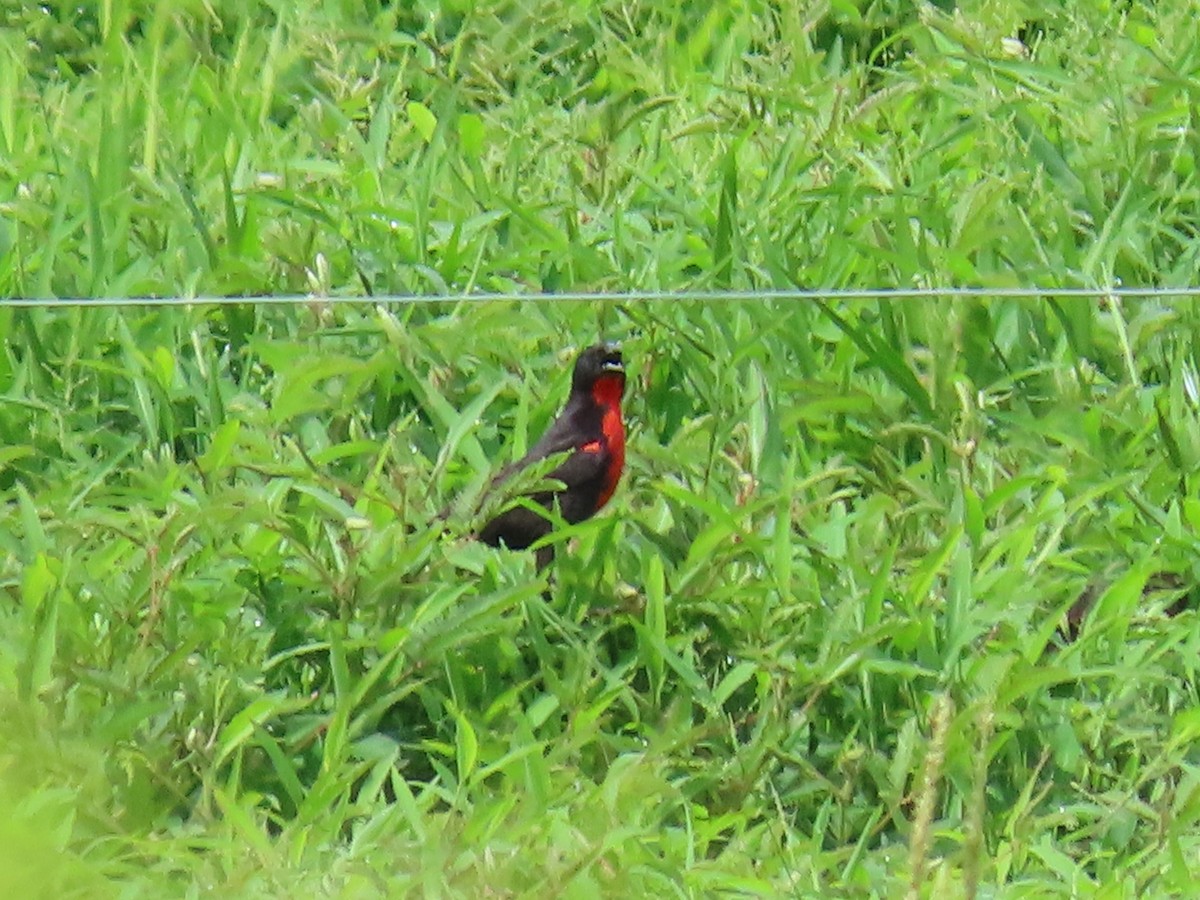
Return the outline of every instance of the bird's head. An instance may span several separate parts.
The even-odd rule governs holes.
[[[623,358],[618,345],[611,343],[604,343],[589,347],[580,354],[575,365],[572,382],[572,390],[597,394],[598,389],[602,389],[605,394],[614,393],[618,401],[623,393],[626,379]]]

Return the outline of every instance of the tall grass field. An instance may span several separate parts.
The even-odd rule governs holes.
[[[1194,0],[944,1],[373,0],[0,3],[0,426],[0,896],[16,898],[545,897],[1191,898],[1200,875],[1200,625],[1192,602],[1200,577],[1200,304],[1184,289],[1200,283],[1200,5]],[[621,341],[627,365],[628,465],[614,500],[598,517],[558,532],[550,578],[530,558],[470,539],[490,474],[528,450],[563,404],[575,353],[600,339]],[[851,299],[835,290],[977,288],[975,293]]]

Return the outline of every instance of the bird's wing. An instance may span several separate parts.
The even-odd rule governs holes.
[[[574,449],[581,439],[580,429],[566,410],[550,426],[547,430],[516,466],[520,468],[558,453]]]
[[[540,461],[564,452],[574,450],[579,439],[578,432],[565,414],[555,420],[548,429],[529,451],[520,459],[501,468],[490,482],[488,491],[494,490],[517,473]]]
[[[552,522],[550,518],[524,506],[509,506],[516,494],[545,507],[557,507],[557,511],[567,522],[579,522],[594,513],[612,455],[599,440],[575,449],[553,469],[538,476],[531,471],[526,479],[524,470],[514,474],[517,484],[502,492],[508,501],[502,503],[498,514],[485,523],[479,534],[481,539],[494,546],[502,538],[511,548],[522,549],[552,529]],[[545,488],[546,482],[559,482],[563,487]],[[539,469],[538,462],[532,462],[525,469]],[[562,455],[551,453],[547,460]]]
[[[497,473],[480,499],[479,509],[487,508],[499,493],[510,499],[516,495],[525,495],[539,503],[549,505],[555,495],[569,501],[570,510],[562,510],[570,521],[587,516],[582,509],[576,510],[577,500],[592,504],[611,462],[611,454],[603,440],[593,440],[580,446],[577,432],[571,429],[551,430],[526,456]],[[538,490],[547,481],[560,482],[564,487],[547,490]],[[583,495],[571,489],[583,488]],[[596,484],[595,492],[588,489]]]
[[[604,442],[600,439],[584,445],[566,459],[547,476],[560,481],[569,488],[600,481],[604,476],[611,460],[611,455]]]

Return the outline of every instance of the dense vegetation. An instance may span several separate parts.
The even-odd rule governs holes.
[[[1200,61],[1195,2],[766,3],[386,2],[20,4],[3,0],[0,35],[0,295],[46,299],[36,308],[0,307],[0,598],[0,893],[6,896],[708,896],[1158,896],[1191,894],[1200,848],[1196,616],[1159,614],[1198,581],[1200,405],[1195,298],[1113,297],[1113,285],[1185,286],[1197,282]],[[565,396],[572,353],[600,336],[622,340],[630,366],[628,475],[608,511],[566,533],[548,598],[530,560],[468,541],[471,507],[490,471],[534,441]],[[1095,287],[1090,298],[761,301],[333,303],[338,297],[525,292],[950,286]],[[1076,641],[1060,635],[1066,610],[1087,590],[1097,599]],[[295,305],[188,303],[179,298],[295,295],[313,298]],[[54,298],[165,297],[159,305],[82,308]]]

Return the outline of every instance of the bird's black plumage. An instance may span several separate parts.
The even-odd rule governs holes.
[[[568,451],[570,455],[546,476],[563,484],[561,489],[539,491],[528,496],[536,505],[555,508],[564,521],[574,523],[585,520],[603,506],[614,489],[624,461],[624,433],[620,407],[625,381],[622,355],[616,347],[602,344],[589,347],[580,354],[574,369],[570,394],[562,412],[523,458],[501,470],[493,480],[489,491],[501,486],[515,474],[543,460]],[[512,506],[493,517],[480,530],[477,537],[486,544],[517,550],[525,549],[552,530],[552,520],[525,506]],[[550,555],[539,553],[539,565],[548,561]]]

